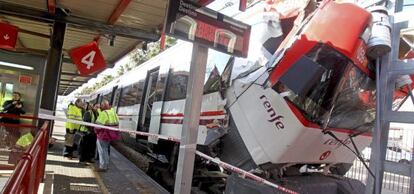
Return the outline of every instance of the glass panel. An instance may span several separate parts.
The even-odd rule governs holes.
[[[107,100],[110,104],[111,103],[111,99],[112,93],[111,92],[107,94],[106,93],[103,97],[103,100]]]
[[[131,106],[137,104],[139,104],[141,100],[143,91],[144,83],[145,82],[141,81],[140,82],[130,85],[122,89],[121,96],[119,103],[119,106],[122,107],[127,106]]]
[[[166,95],[166,101],[176,100],[180,99],[184,99],[186,97],[187,81],[188,83],[189,73],[186,71],[179,71],[175,72],[172,72],[172,73],[169,78]]]
[[[5,101],[10,100],[13,98],[13,91],[14,85],[10,83],[6,83],[5,86],[4,96],[2,100],[2,105]]]
[[[207,80],[207,81],[204,86],[204,94],[206,94],[216,92],[219,90],[220,86],[220,82],[221,78],[218,70],[217,67],[214,67],[214,68],[211,72]]]
[[[115,110],[117,109],[120,95],[121,91],[120,87],[119,89],[118,87],[115,91],[114,99],[113,104],[112,106],[116,109]]]

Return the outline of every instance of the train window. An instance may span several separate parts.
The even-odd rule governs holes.
[[[103,100],[107,100],[110,104],[111,103],[111,99],[112,93],[108,93],[103,96]]]
[[[120,94],[121,92],[121,88],[117,88],[115,91],[113,102],[112,106],[116,108],[118,106]]]
[[[140,82],[132,84],[122,89],[121,96],[121,98],[119,102],[119,106],[122,107],[135,105],[140,103],[142,97],[144,84],[141,80]]]
[[[219,90],[220,82],[221,79],[220,74],[217,68],[218,67],[214,67],[214,68],[211,72],[207,80],[207,81],[204,86],[204,92],[202,93],[206,94],[214,92],[217,92]]]
[[[188,80],[189,72],[187,71],[176,71],[178,72],[173,72],[170,74],[168,83],[167,88],[165,100],[168,101],[174,100],[183,99],[186,97],[186,92]]]
[[[160,73],[159,76],[158,81],[156,87],[156,94],[154,98],[154,101],[162,101],[162,96],[164,92],[166,81],[167,83],[167,73]]]
[[[279,93],[301,110],[305,117],[309,120],[321,125],[328,123],[328,127],[336,128],[353,129],[360,131],[368,130],[374,125],[375,117],[375,106],[373,96],[375,96],[375,83],[365,74],[356,67],[345,57],[327,45],[322,44],[315,47],[306,55],[312,62],[293,65],[282,77],[278,83],[272,88]],[[297,75],[301,75],[299,71],[305,69],[308,75],[302,75],[299,79]],[[315,66],[314,70],[308,70],[302,65],[311,66]],[[294,67],[301,64],[302,68]],[[297,71],[295,77],[293,72],[288,71]]]

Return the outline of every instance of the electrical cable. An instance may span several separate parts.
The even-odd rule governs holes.
[[[375,178],[375,176],[374,174],[366,163],[362,157],[359,153],[358,149],[357,149],[356,145],[354,145],[354,142],[351,136],[350,135],[350,139],[353,145],[355,146],[356,151],[352,150],[352,148],[351,148],[342,141],[334,134],[330,131],[328,130],[323,131],[324,134],[328,134],[329,135],[333,138],[340,143],[349,150],[362,162],[364,166],[368,171],[371,176]]]

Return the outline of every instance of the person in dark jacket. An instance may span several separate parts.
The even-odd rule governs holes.
[[[92,159],[94,158],[96,146],[96,135],[94,132],[93,127],[82,125],[79,130],[83,135],[82,139],[80,143],[79,152],[80,155],[79,160],[80,163],[87,162],[91,162],[92,164],[93,160]],[[95,122],[97,117],[96,116],[93,110],[92,104],[86,103],[85,109],[86,109],[84,114],[83,115],[83,120],[84,122],[93,123]]]
[[[10,114],[11,115],[20,116],[21,114],[25,114],[25,112],[23,108],[23,103],[21,100],[21,94],[18,92],[13,92],[12,96],[13,94],[12,100],[8,100],[4,102],[3,106],[3,110],[2,113]],[[14,127],[5,127],[8,134],[8,138],[6,138],[6,142],[9,146],[13,146],[16,142],[20,135],[18,128]],[[15,124],[20,124],[20,119],[18,118],[13,118],[4,116],[0,119],[0,123]]]

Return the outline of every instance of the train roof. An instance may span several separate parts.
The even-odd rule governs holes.
[[[130,71],[120,77],[119,85],[122,87],[130,85],[138,81],[146,76],[148,70],[150,70],[163,64],[169,63],[169,65],[189,63],[191,59],[192,45],[191,43],[182,41],[178,41],[178,43],[170,48],[167,49],[161,53],[147,61]]]

